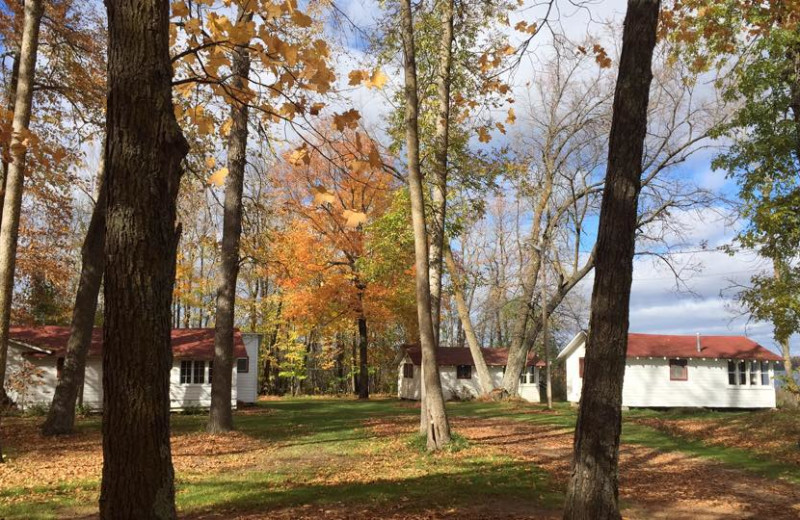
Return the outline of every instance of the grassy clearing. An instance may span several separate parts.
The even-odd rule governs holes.
[[[277,511],[298,508],[352,510],[398,514],[477,508],[506,503],[532,511],[556,512],[561,505],[564,491],[553,482],[549,474],[501,449],[456,436],[456,449],[433,455],[424,451],[424,440],[408,432],[416,422],[418,407],[394,400],[288,399],[261,402],[257,407],[236,412],[236,437],[215,438],[204,434],[205,416],[175,415],[172,419],[174,460],[177,479],[177,502],[180,514],[191,517],[211,512],[230,516],[258,511]],[[11,463],[0,469],[0,518],[50,519],[84,516],[96,511],[101,460],[98,417],[80,420],[78,435],[51,443],[37,436],[35,419],[12,419],[3,424],[8,429],[20,430],[10,440]],[[668,452],[681,452],[766,476],[800,483],[800,465],[783,462],[745,447],[723,445],[659,427],[672,421],[690,421],[709,427],[729,424],[758,428],[761,421],[778,430],[794,426],[796,418],[779,413],[654,412],[636,411],[625,414],[622,442]],[[492,419],[528,423],[569,432],[575,427],[576,411],[560,403],[554,411],[523,403],[448,403],[450,416],[464,420]],[[3,478],[3,472],[32,472],[29,480]],[[41,485],[42,474],[49,477],[68,470],[72,472]]]

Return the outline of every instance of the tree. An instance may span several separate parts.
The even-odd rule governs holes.
[[[182,170],[181,164],[189,148],[176,119],[172,99],[172,63],[169,52],[169,3],[165,0],[107,1],[109,36],[106,162],[108,195],[105,255],[103,381],[103,468],[100,499],[101,519],[176,519],[174,481],[169,434],[170,409],[169,378],[172,367],[171,332],[171,303],[175,274],[176,250],[181,230],[176,225],[176,202]]]
[[[210,411],[207,429],[210,433],[220,433],[233,429],[233,418],[231,404],[234,336],[234,313],[239,265],[239,247],[242,228],[242,200],[247,151],[248,129],[248,108],[246,92],[250,66],[248,42],[234,47],[230,73],[235,77],[230,88],[235,94],[230,103],[232,124],[228,144],[228,173],[226,181],[221,257],[222,261],[217,299],[215,326],[215,349]],[[243,23],[252,18],[252,13],[240,6],[237,23]]]
[[[575,433],[573,466],[567,492],[564,519],[619,519],[618,488],[618,463],[622,390],[627,344],[630,293],[638,216],[637,205],[640,190],[650,86],[652,78],[652,63],[661,0],[629,0],[625,23],[609,143],[608,165],[601,209],[596,249],[597,253],[589,335],[587,343],[581,402]]]
[[[724,98],[738,104],[732,118],[715,128],[715,135],[727,137],[731,144],[713,161],[713,166],[725,170],[739,185],[739,211],[745,225],[734,241],[738,246],[755,251],[770,264],[772,272],[762,272],[751,277],[750,284],[738,293],[739,302],[754,319],[772,322],[774,330],[773,337],[781,347],[788,388],[799,392],[791,360],[789,337],[800,331],[800,298],[797,291],[800,275],[797,263],[800,246],[800,220],[797,216],[800,205],[800,179],[797,174],[800,169],[800,40],[797,5],[791,2],[756,3],[739,0],[717,2],[694,0],[685,4],[678,4],[669,12],[664,30],[678,43],[678,49],[695,68],[702,70],[715,68],[722,72],[720,79]]]
[[[0,387],[5,379],[5,371],[8,347],[8,333],[10,324],[18,234],[29,139],[28,130],[31,118],[34,84],[40,25],[44,7],[41,0],[26,0],[18,77],[15,94],[14,113],[12,128],[12,137],[10,145],[11,159],[5,179],[4,201],[0,221]],[[0,389],[0,401],[5,401],[5,389]]]
[[[414,232],[417,310],[422,358],[423,384],[425,389],[426,411],[428,421],[427,436],[427,446],[429,450],[439,450],[450,442],[450,430],[445,409],[440,377],[436,357],[436,341],[433,329],[428,260],[428,234],[426,228],[424,204],[424,195],[419,154],[417,75],[415,51],[413,15],[410,0],[402,0],[400,5],[401,19],[401,31],[403,44],[406,112],[405,118],[408,178],[411,206],[412,222]]]
[[[56,387],[51,405],[42,428],[43,435],[56,435],[72,433],[74,426],[76,401],[84,381],[86,359],[91,340],[100,289],[103,277],[107,195],[105,161],[103,157],[98,174],[98,194],[81,252],[81,271],[74,303],[67,350],[61,375]]]

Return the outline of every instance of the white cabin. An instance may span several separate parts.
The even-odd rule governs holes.
[[[774,371],[780,357],[744,336],[692,336],[642,334],[630,333],[623,386],[622,406],[634,407],[774,408],[776,404],[774,381]],[[564,360],[566,371],[567,400],[576,404],[580,401],[583,378],[583,370],[587,335],[580,331],[559,354],[558,359]]]
[[[471,353],[469,348],[443,347],[437,350],[437,356],[443,393],[445,400],[470,399],[476,397],[481,393]],[[421,352],[418,346],[404,347],[404,355],[399,364],[398,371],[398,397],[402,399],[420,400]],[[531,355],[527,361],[525,370],[521,376],[518,392],[519,397],[530,402],[540,402],[540,373],[545,364]],[[483,356],[488,368],[494,388],[500,388],[507,360],[508,350],[496,348],[490,349],[482,348]]]
[[[9,350],[6,374],[6,386],[26,362],[36,367],[37,377],[31,378],[23,396],[13,391],[9,392],[11,398],[24,408],[34,405],[50,406],[64,359],[68,339],[70,334],[69,327],[46,326],[42,327],[12,327],[10,331]],[[187,328],[172,330],[173,366],[170,376],[170,408],[175,411],[190,408],[206,408],[210,406],[212,362],[214,355],[214,328],[194,329]],[[232,406],[236,406],[237,402],[254,403],[257,398],[259,335],[255,334],[243,334],[236,330],[234,337],[234,354],[236,361],[232,376]],[[92,410],[101,410],[103,401],[102,380],[102,330],[98,328],[93,331],[92,341],[87,358],[84,385],[79,397],[79,403]]]

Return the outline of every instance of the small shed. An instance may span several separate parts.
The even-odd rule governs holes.
[[[479,395],[479,385],[470,348],[450,347],[442,347],[436,350],[444,398],[448,400],[473,398]],[[402,347],[404,353],[398,368],[398,397],[402,399],[420,400],[421,349],[414,345]],[[541,371],[545,364],[530,353],[527,360],[525,369],[520,378],[519,397],[530,402],[540,402],[540,391]],[[508,358],[508,348],[482,348],[483,357],[488,367],[491,379],[495,388],[500,388]]]

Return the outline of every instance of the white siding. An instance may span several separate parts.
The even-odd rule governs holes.
[[[248,373],[237,373],[237,394],[238,400],[244,403],[253,403],[257,401],[258,385],[259,351],[260,335],[243,333],[242,336],[248,356]]]
[[[180,370],[181,360],[174,360],[172,369],[170,373],[170,405],[172,410],[180,410],[194,407],[209,408],[211,403],[211,384],[208,375],[208,361],[205,362],[205,371],[204,384],[180,384]],[[237,396],[237,374],[235,364],[234,365],[232,372],[232,384],[231,401],[233,408],[236,408]]]
[[[771,374],[769,386],[758,385],[729,385],[727,360],[701,359],[688,359],[688,379],[684,381],[670,381],[669,360],[661,358],[645,359],[628,359],[626,364],[625,377],[623,388],[623,405],[634,407],[697,407],[720,408],[775,408],[775,393]]]
[[[49,405],[52,400],[57,380],[56,360],[53,358],[47,358],[39,359],[29,356],[22,356],[23,352],[29,352],[29,349],[10,343],[8,351],[6,375],[7,379],[21,367],[24,359],[29,362],[41,371],[41,378],[37,379],[36,384],[29,384],[25,394],[24,402],[21,403],[21,396],[14,392],[9,392],[11,398],[26,408],[34,404],[45,404]]]
[[[102,380],[102,360],[99,358],[87,358],[83,395],[83,405],[89,408],[98,410],[102,408],[103,397]]]
[[[439,367],[443,393],[445,400],[451,400],[458,398],[476,397],[480,394],[477,376],[473,366],[471,379],[457,379],[456,366],[443,366]],[[404,378],[403,373],[403,365],[412,361],[406,355],[399,365],[398,372],[398,397],[402,399],[420,400],[420,366],[414,365],[414,378]],[[520,385],[520,397],[531,402],[539,402],[538,385]],[[503,374],[503,367],[497,366],[488,366],[494,388],[499,388],[502,382]],[[535,387],[535,392],[531,390]]]
[[[585,344],[581,344],[565,361],[566,373],[566,380],[567,400],[570,402],[579,402],[582,388],[582,381],[579,370],[579,359],[585,357]]]
[[[696,407],[719,408],[774,408],[776,403],[774,384],[774,363],[770,363],[770,384],[765,386],[759,385],[728,385],[728,365],[726,359],[688,359],[688,379],[684,381],[670,381],[669,359],[660,358],[627,358],[623,387],[623,406],[636,407]],[[566,359],[566,375],[567,399],[571,402],[579,402],[582,386],[582,380],[579,376],[579,359],[585,356],[585,344],[581,344]]]
[[[51,404],[57,381],[56,357],[49,357],[38,359],[28,356],[22,356],[22,351],[26,352],[30,349],[13,344],[9,344],[9,354],[7,368],[7,372],[11,373],[20,366],[22,359],[26,359],[43,371],[43,377],[41,383],[31,387],[25,400],[24,406],[28,407],[34,404],[42,404],[47,406]],[[180,359],[175,359],[170,375],[170,389],[171,409],[180,410],[189,407],[210,407],[211,386],[208,376],[208,362],[205,363],[205,384],[192,384],[184,385],[180,384]],[[87,362],[83,394],[83,405],[99,411],[102,407],[102,362],[100,358],[88,358]],[[232,377],[232,405],[236,407],[237,395],[237,374],[234,366]],[[18,401],[20,397],[14,393],[10,393],[13,400]]]

